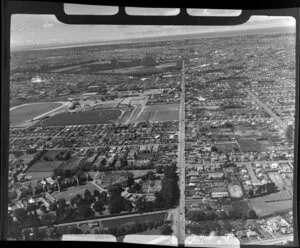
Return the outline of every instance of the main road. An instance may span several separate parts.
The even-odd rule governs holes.
[[[178,153],[178,163],[180,175],[179,174],[179,179],[180,197],[178,211],[178,215],[177,217],[179,220],[177,224],[177,233],[178,243],[182,245],[184,245],[185,237],[185,65],[183,60],[182,62],[182,71],[181,94],[180,102],[179,117],[179,134],[178,136],[179,140]]]
[[[287,124],[281,120],[281,118],[276,115],[269,106],[260,100],[256,95],[252,93],[250,89],[245,88],[245,90],[253,100],[269,114],[277,123],[283,130],[286,130],[287,126]]]

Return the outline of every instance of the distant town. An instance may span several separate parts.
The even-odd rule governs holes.
[[[174,235],[180,245],[202,236],[234,237],[242,244],[286,244],[293,241],[293,200],[295,96],[295,33],[275,33],[242,35],[219,37],[156,41],[125,44],[111,44],[52,49],[11,52],[9,176],[9,238],[16,240],[60,240],[71,234],[112,234],[121,242],[130,234],[151,235]]]

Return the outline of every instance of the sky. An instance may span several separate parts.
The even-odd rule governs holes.
[[[60,44],[107,41],[161,36],[211,32],[234,30],[263,28],[268,27],[291,26],[295,26],[295,20],[291,17],[252,16],[246,23],[235,26],[153,26],[107,25],[89,25],[87,29],[87,25],[69,25],[59,22],[54,15],[28,15],[20,14],[12,16],[11,25],[11,47]],[[99,6],[77,5],[69,4],[64,6],[66,14],[94,14],[105,15],[114,14],[118,11],[116,7]],[[179,13],[179,9],[156,9],[126,8],[127,14],[154,15],[152,14],[167,15],[175,15]],[[220,15],[218,16],[231,15],[236,16],[240,14],[240,10],[223,10],[201,9],[192,9],[187,12],[192,15],[200,15],[205,16]]]

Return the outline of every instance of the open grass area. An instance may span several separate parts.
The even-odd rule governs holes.
[[[31,166],[31,167],[26,170],[26,173],[31,172],[53,172],[53,170],[59,167],[62,163],[62,161],[37,161],[36,163]]]
[[[64,170],[72,170],[72,169],[77,167],[79,164],[81,160],[81,158],[76,156],[73,157],[72,157],[67,161],[65,161],[61,164],[60,168]]]
[[[292,208],[292,199],[288,191],[284,190],[279,192],[264,196],[250,199],[250,203],[253,209],[259,217],[261,217],[266,216],[278,211],[283,211]]]
[[[242,151],[245,152],[257,152],[262,150],[263,148],[259,142],[254,139],[248,139],[238,138],[237,140],[240,146]]]
[[[238,200],[240,201],[236,201],[232,203],[233,211],[236,213],[243,214],[241,215],[248,216],[249,211],[251,210],[251,206],[249,204],[248,200]]]
[[[150,122],[167,121],[171,121],[178,120],[179,118],[179,105],[177,104],[161,104],[157,105],[151,105],[142,107],[141,111],[140,112],[137,116],[135,122],[144,122],[148,121]]]
[[[269,172],[267,173],[271,181],[274,182],[278,189],[278,190],[282,190],[284,186],[284,183],[281,177],[278,172]]]
[[[53,172],[52,174],[52,171],[36,172],[29,172],[27,170],[25,174],[32,177],[31,180],[38,180],[52,176]]]
[[[93,191],[96,189],[99,190],[99,188],[97,186],[90,182],[86,182],[86,184],[84,185],[75,186],[68,188],[65,190],[61,192],[55,192],[51,195],[54,197],[58,200],[58,199],[63,198],[67,201],[65,202],[69,202],[71,198],[75,197],[78,193],[79,194],[83,196],[86,189],[88,189],[93,195]]]
[[[38,116],[62,105],[61,103],[53,102],[47,102],[43,103],[34,103],[15,107],[11,110],[10,111],[10,123],[13,124],[26,121]]]
[[[105,124],[107,123],[116,121],[121,114],[121,110],[111,109],[103,109],[101,110],[93,110],[82,112],[63,114],[58,115],[45,119],[38,123],[39,126],[56,126],[75,125],[96,124]]]

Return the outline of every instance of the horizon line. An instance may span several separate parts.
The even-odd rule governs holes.
[[[119,39],[87,41],[83,41],[79,42],[75,41],[73,42],[64,42],[58,43],[60,42],[37,44],[19,45],[15,45],[11,44],[10,49],[11,47],[11,52],[24,51],[50,50],[55,49],[73,48],[78,47],[83,47],[97,45],[112,45],[132,43],[147,42],[154,42],[155,40],[147,40],[150,39],[159,39],[168,38],[164,41],[171,40],[171,37],[175,38],[182,36],[202,35],[209,34],[216,34],[220,33],[220,35],[224,33],[233,32],[237,32],[237,34],[233,34],[230,36],[246,35],[248,34],[242,34],[238,32],[248,31],[263,30],[269,29],[284,28],[288,29],[285,31],[291,31],[290,28],[295,28],[295,25],[280,25],[282,26],[265,27],[261,27],[247,28],[232,30],[216,31],[198,32],[194,33],[174,34],[169,34],[158,36],[144,36],[131,38]],[[190,38],[188,37],[182,37],[182,39],[192,39],[197,37]],[[162,41],[164,40],[156,40],[158,41]],[[214,37],[216,38],[220,36]],[[256,33],[251,33],[254,34]],[[206,37],[209,38],[211,37]]]

